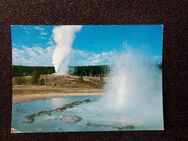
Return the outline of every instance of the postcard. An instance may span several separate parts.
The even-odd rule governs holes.
[[[77,132],[100,131],[123,131],[164,130],[163,117],[162,68],[163,25],[11,25],[13,65],[12,66],[13,71],[12,86],[13,91],[12,100],[12,117],[11,132],[16,133],[51,132]]]

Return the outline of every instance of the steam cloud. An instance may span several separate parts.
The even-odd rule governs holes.
[[[98,125],[102,124],[116,126],[122,126],[125,124],[135,125],[137,129],[151,129],[149,130],[163,129],[163,119],[162,96],[162,74],[154,62],[150,61],[149,57],[139,52],[132,50],[128,50],[125,52],[119,53],[113,57],[112,61],[114,62],[114,66],[111,67],[111,73],[109,77],[105,86],[105,90],[103,96],[97,101],[91,105],[86,107],[88,108],[83,110],[86,111],[93,117],[97,114],[98,118],[92,119],[91,123]]]
[[[116,111],[118,115],[125,114],[125,117],[130,119],[138,125],[142,125],[146,126],[155,125],[154,127],[150,127],[151,129],[156,128],[163,128],[162,120],[163,122],[162,93],[162,77],[161,73],[153,62],[149,61],[149,58],[143,54],[138,53],[140,52],[129,50],[126,52],[118,55],[115,60],[115,65],[112,69],[111,76],[110,74],[110,79],[106,86],[106,93],[103,98],[101,102],[112,111]]]
[[[72,44],[74,40],[76,32],[79,32],[81,30],[82,26],[78,25],[64,25],[62,26],[58,26],[53,29],[53,37],[56,44],[56,46],[53,53],[52,58],[52,65],[53,63],[55,68],[56,74],[66,74],[68,72],[69,58],[71,52]]]

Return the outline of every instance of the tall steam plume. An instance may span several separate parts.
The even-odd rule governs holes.
[[[76,32],[79,32],[81,30],[82,26],[76,25],[64,25],[62,26],[58,26],[53,29],[53,37],[56,44],[56,46],[53,53],[52,58],[52,63],[53,63],[55,68],[56,74],[66,74],[68,72],[69,58],[71,51],[72,44],[74,40]]]

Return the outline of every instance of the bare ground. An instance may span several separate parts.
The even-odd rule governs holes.
[[[70,96],[88,96],[99,95],[103,94],[100,92],[96,93],[92,92],[94,93],[47,93],[41,94],[37,93],[35,94],[19,95],[13,95],[13,99],[12,102],[13,104],[23,102],[37,100],[41,99],[56,98],[60,98]]]
[[[12,103],[16,103],[41,99],[53,98],[57,98],[69,96],[84,96],[97,95],[101,95],[103,91],[103,86],[104,84],[99,77],[84,77],[81,81],[80,78],[75,76],[66,75],[62,76],[48,75],[44,75],[46,76],[42,76],[42,78],[46,79],[45,85],[39,86],[41,85],[33,85],[29,82],[31,82],[31,77],[29,76],[24,77],[25,81],[25,84],[19,85],[15,85],[14,78],[13,81],[13,96]]]

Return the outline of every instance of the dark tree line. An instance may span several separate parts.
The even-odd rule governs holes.
[[[103,77],[107,76],[110,72],[110,67],[107,65],[100,65],[96,66],[71,66],[69,69],[69,74],[73,75],[82,76],[92,76]]]
[[[96,66],[70,66],[69,69],[69,74],[73,75],[82,76],[98,76],[103,77],[109,74],[110,70],[110,67],[107,65],[100,65]],[[33,76],[35,74],[43,75],[47,74],[51,74],[55,72],[55,71],[54,67],[49,67],[27,66],[19,66],[13,65],[13,76]]]
[[[110,66],[106,65],[98,65],[96,66],[70,66],[69,69],[69,74],[79,76],[92,76],[103,77],[107,76],[110,72]],[[14,64],[13,69],[13,75],[14,77],[21,76],[32,76],[50,74],[54,73],[55,71],[54,67],[50,67],[26,66],[15,66]],[[162,63],[158,64],[156,64],[159,69],[162,70]]]
[[[17,66],[13,65],[13,76],[26,76],[30,75],[30,76],[34,74],[41,74],[39,75],[51,74],[55,72],[55,71],[54,67],[46,67],[40,66],[42,67],[38,66]]]

